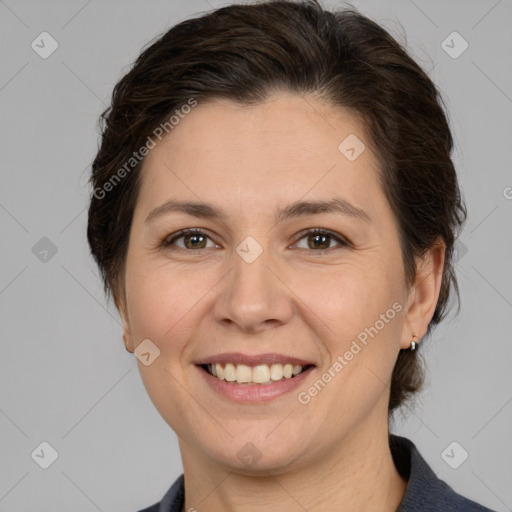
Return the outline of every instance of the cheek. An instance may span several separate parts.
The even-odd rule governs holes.
[[[323,324],[327,339],[347,340],[357,336],[364,328],[374,324],[395,302],[401,300],[400,271],[398,266],[387,261],[361,257],[336,267],[332,266],[312,274],[297,273],[295,277],[290,276],[290,287],[305,306],[305,314],[309,309],[308,317],[313,313],[318,323]]]
[[[310,319],[313,332],[319,336],[319,344],[329,353],[331,364],[329,368],[324,368],[325,382],[330,381],[315,407],[328,410],[338,426],[346,425],[355,418],[362,420],[369,413],[386,390],[398,352],[403,310],[400,266],[388,261],[372,259],[372,263],[355,261],[323,276],[319,274],[313,279],[297,279],[297,295],[305,299],[304,316]]]
[[[153,339],[160,346],[161,350],[167,350],[170,346],[179,347],[179,338],[183,338],[183,330],[188,324],[190,320],[201,308],[201,300],[213,286],[215,281],[210,282],[203,272],[171,269],[167,264],[157,266],[149,265],[133,268],[127,283],[127,294],[130,304],[130,321],[133,333],[137,336],[138,340],[146,338]],[[168,343],[173,340],[178,343]]]
[[[201,299],[211,286],[204,277],[204,273],[191,273],[170,269],[168,265],[153,266],[147,265],[144,269],[132,267],[127,284],[127,294],[129,298],[130,326],[136,345],[145,339],[149,339],[156,344],[161,354],[147,367],[141,361],[137,362],[142,381],[149,397],[165,421],[176,431],[182,432],[187,426],[183,419],[187,417],[190,406],[190,395],[183,391],[184,386],[182,362],[186,357],[190,339],[194,337],[198,324],[197,317],[205,314]]]
[[[365,410],[367,414],[385,390],[398,354],[403,307],[401,294],[399,266],[373,260],[372,265],[353,262],[323,278],[312,280],[315,284],[309,288],[311,301],[307,306],[317,314],[308,316],[314,323],[313,329],[321,338],[318,343],[329,353],[331,375],[336,375],[325,396],[324,404],[337,404],[342,399],[343,407],[333,406],[333,414],[337,416],[337,422],[347,421],[346,415],[353,418],[359,417]],[[301,293],[305,296],[306,287]]]

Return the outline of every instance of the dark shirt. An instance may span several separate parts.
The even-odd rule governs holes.
[[[496,512],[458,494],[446,483],[437,477],[420,453],[413,442],[406,438],[392,434],[390,434],[390,448],[397,470],[407,482],[406,492],[396,512]],[[139,512],[181,512],[184,505],[184,475],[182,474],[172,485],[159,503],[158,503]]]

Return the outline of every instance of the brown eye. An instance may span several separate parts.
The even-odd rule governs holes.
[[[307,245],[306,249],[310,249],[314,251],[320,252],[324,250],[334,249],[330,246],[333,241],[337,241],[339,245],[344,246],[348,246],[347,242],[338,236],[328,231],[319,229],[314,229],[306,232],[301,236],[300,240],[305,239],[307,240]]]
[[[205,249],[209,236],[202,231],[197,229],[188,229],[180,232],[171,238],[166,238],[162,243],[162,247],[171,249],[175,245],[178,249],[187,250],[192,250]],[[180,245],[175,242],[182,239],[184,245]]]

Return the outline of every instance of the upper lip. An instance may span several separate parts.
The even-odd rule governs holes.
[[[249,366],[253,366],[265,364],[269,365],[276,364],[289,364],[305,366],[314,364],[313,362],[291,356],[274,353],[269,353],[254,355],[247,355],[240,353],[223,353],[211,356],[202,359],[196,362],[197,365],[214,364],[218,363],[221,364],[231,363],[236,364],[243,364]]]

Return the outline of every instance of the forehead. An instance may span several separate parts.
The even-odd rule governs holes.
[[[361,120],[347,110],[319,101],[312,97],[287,93],[274,93],[264,102],[252,105],[242,105],[226,99],[212,99],[200,103],[180,120],[154,154],[171,150],[177,155],[182,153],[197,157],[206,152],[219,153],[218,149],[227,154],[237,154],[241,156],[249,156],[264,146],[268,148],[273,160],[277,162],[300,160],[302,156],[307,154],[309,160],[324,161],[339,157],[339,144],[349,134],[356,135],[361,141],[366,139],[364,126]],[[259,155],[263,159],[267,152]]]
[[[383,198],[377,178],[379,167],[378,160],[368,147],[363,123],[347,111],[306,96],[279,93],[271,96],[265,102],[249,106],[222,99],[199,102],[146,157],[143,168],[143,180],[139,199],[154,204],[177,195],[195,199],[215,196],[221,201],[235,194],[239,200],[268,206],[269,201],[288,202],[295,201],[307,195],[306,199],[323,198],[334,190],[371,210]]]

